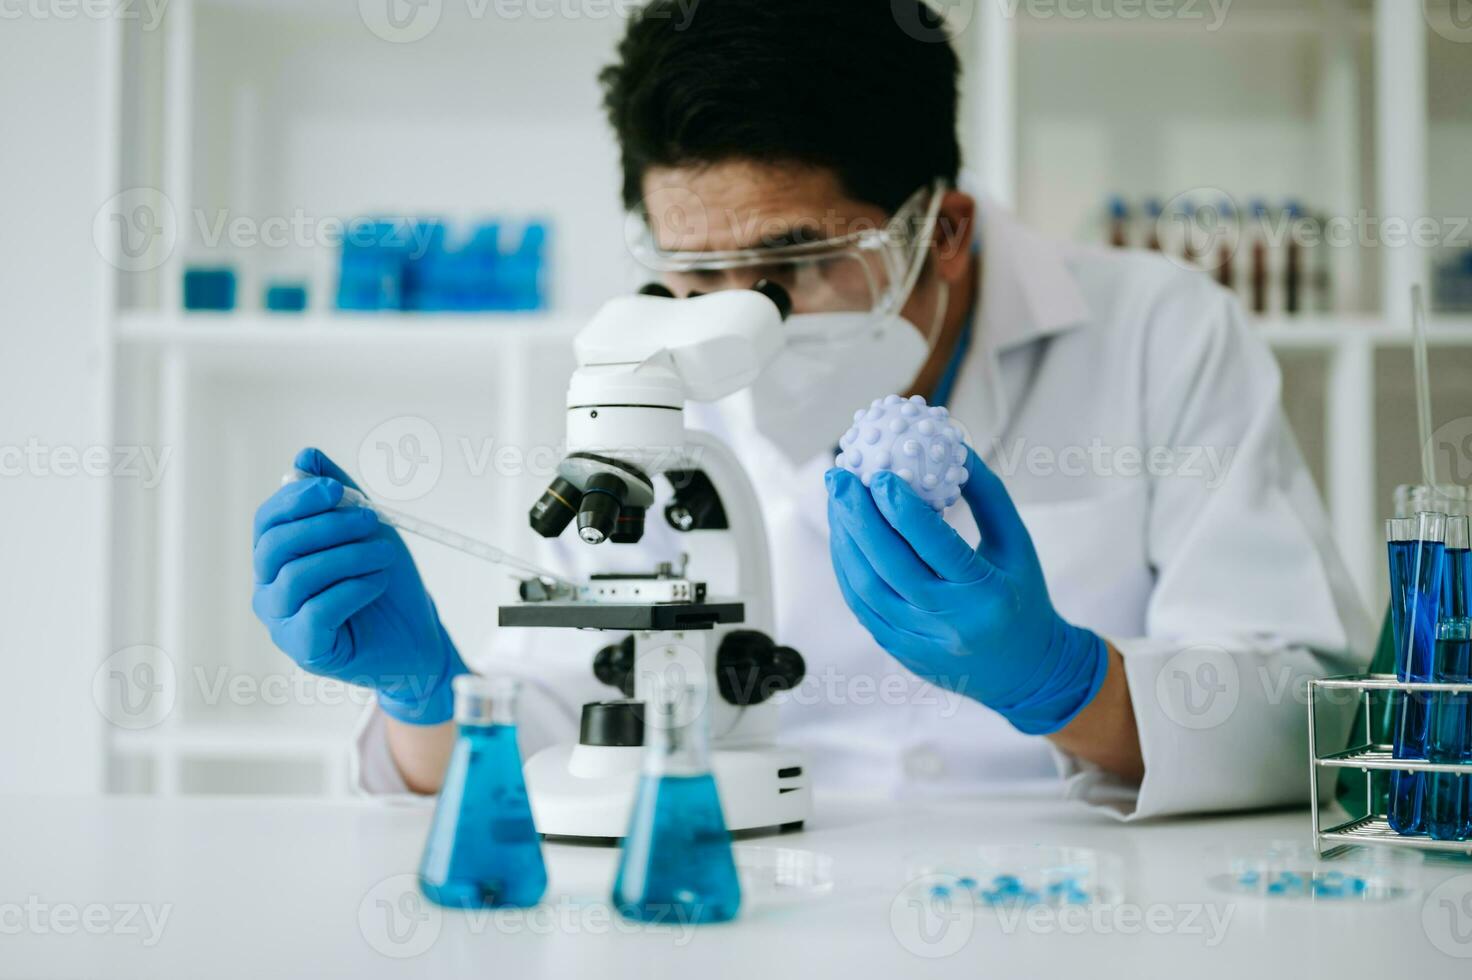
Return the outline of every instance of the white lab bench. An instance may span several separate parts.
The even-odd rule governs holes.
[[[1466,978],[1472,968],[1472,863],[1429,862],[1422,870],[1417,894],[1385,904],[1316,904],[1234,896],[1207,886],[1227,854],[1249,852],[1279,838],[1307,841],[1309,818],[1305,811],[1134,824],[1116,823],[1074,805],[1043,798],[929,801],[820,797],[807,831],[758,842],[815,851],[832,857],[833,894],[810,902],[745,910],[735,923],[695,929],[634,927],[610,916],[604,902],[618,854],[614,849],[548,845],[549,890],[537,915],[431,912],[414,897],[412,878],[429,819],[428,806],[249,798],[0,798],[0,976],[9,977],[492,977],[503,978],[740,977],[1217,977]],[[949,920],[942,931],[921,937],[903,897],[905,855],[924,847],[1008,842],[1080,845],[1115,852],[1125,860],[1127,914],[1096,920],[1010,920],[990,910]],[[151,932],[144,912],[168,916]]]

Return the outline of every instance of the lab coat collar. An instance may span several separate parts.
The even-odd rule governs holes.
[[[1045,238],[1023,225],[1016,216],[988,197],[980,195],[981,264],[979,338],[984,347],[995,354],[1020,346],[1089,321],[1091,312],[1067,262],[1069,246]]]

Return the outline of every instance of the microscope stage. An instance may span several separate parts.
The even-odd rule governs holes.
[[[636,631],[671,631],[707,629],[719,624],[743,622],[745,617],[744,604],[740,602],[691,603],[683,602],[643,604],[582,601],[550,601],[521,603],[499,607],[499,625],[505,627],[544,627]]]

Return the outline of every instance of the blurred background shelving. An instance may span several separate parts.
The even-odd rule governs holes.
[[[426,422],[438,442],[439,478],[404,508],[530,554],[536,546],[523,517],[544,476],[530,463],[503,473],[492,460],[502,447],[525,459],[558,443],[569,337],[601,301],[638,283],[625,246],[616,151],[601,112],[595,72],[610,60],[623,25],[616,17],[496,18],[493,6],[442,3],[436,28],[413,43],[392,43],[370,29],[356,0],[172,0],[159,30],[116,21],[106,31],[113,186],[156,189],[176,212],[178,235],[159,263],[110,273],[100,331],[113,443],[166,447],[174,456],[158,487],[122,484],[111,491],[108,651],[145,643],[161,649],[178,684],[177,704],[159,724],[135,732],[107,725],[109,789],[128,792],[346,792],[346,736],[362,701],[219,695],[218,677],[261,681],[287,668],[250,612],[250,516],[302,444],[318,445],[353,470],[405,426]],[[1063,237],[1102,242],[1104,200],[1208,192],[1308,201],[1329,214],[1471,215],[1472,46],[1436,32],[1419,3],[1402,0],[1235,0],[1217,28],[1209,3],[1186,4],[1205,18],[1099,18],[1085,5],[950,2],[965,65],[963,137],[973,181],[1042,230]],[[1407,285],[1426,279],[1438,250],[1365,246],[1333,250],[1331,313],[1259,316],[1257,326],[1284,368],[1284,405],[1327,501],[1343,554],[1368,601],[1384,603],[1378,524],[1393,486],[1418,475],[1410,376]],[[365,214],[539,217],[551,227],[547,310],[529,314],[342,313],[331,308],[337,250],[305,239],[280,248],[209,245],[218,218],[298,218],[306,225]],[[410,542],[453,635],[472,655],[486,646],[509,581],[460,557]],[[1432,327],[1438,418],[1472,417],[1472,315],[1440,315]],[[194,263],[230,264],[239,274],[241,309],[221,314],[182,313],[182,270]],[[284,271],[309,283],[305,314],[260,311],[260,284]]]

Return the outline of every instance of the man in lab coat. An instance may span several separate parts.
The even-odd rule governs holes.
[[[809,678],[783,700],[784,738],[808,749],[815,784],[926,793],[1059,779],[1067,796],[1130,817],[1300,802],[1308,795],[1303,679],[1354,670],[1368,659],[1371,629],[1333,545],[1318,496],[1279,409],[1279,371],[1232,296],[1203,275],[1156,255],[1053,243],[1031,232],[1000,207],[957,190],[956,56],[920,0],[704,0],[687,21],[672,0],[655,0],[632,22],[602,85],[623,156],[625,204],[643,220],[637,256],[677,296],[776,280],[794,296],[790,345],[753,389],[700,415],[758,477],[773,559],[778,639],[806,655]],[[297,466],[320,477],[282,488],[257,513],[255,608],[279,646],[307,669],[373,686],[378,702],[359,735],[360,784],[370,792],[435,791],[452,741],[448,680],[467,666],[524,676],[523,750],[574,738],[579,704],[608,697],[588,670],[595,639],[497,636],[485,651],[460,656],[397,535],[356,508],[336,508],[345,474],[310,449]],[[974,450],[943,463],[970,470],[963,502],[936,515],[892,477],[862,484],[832,452],[854,409],[891,390],[944,404]],[[644,551],[665,558],[679,549],[651,520]],[[866,437],[863,419],[844,456],[857,464]]]

